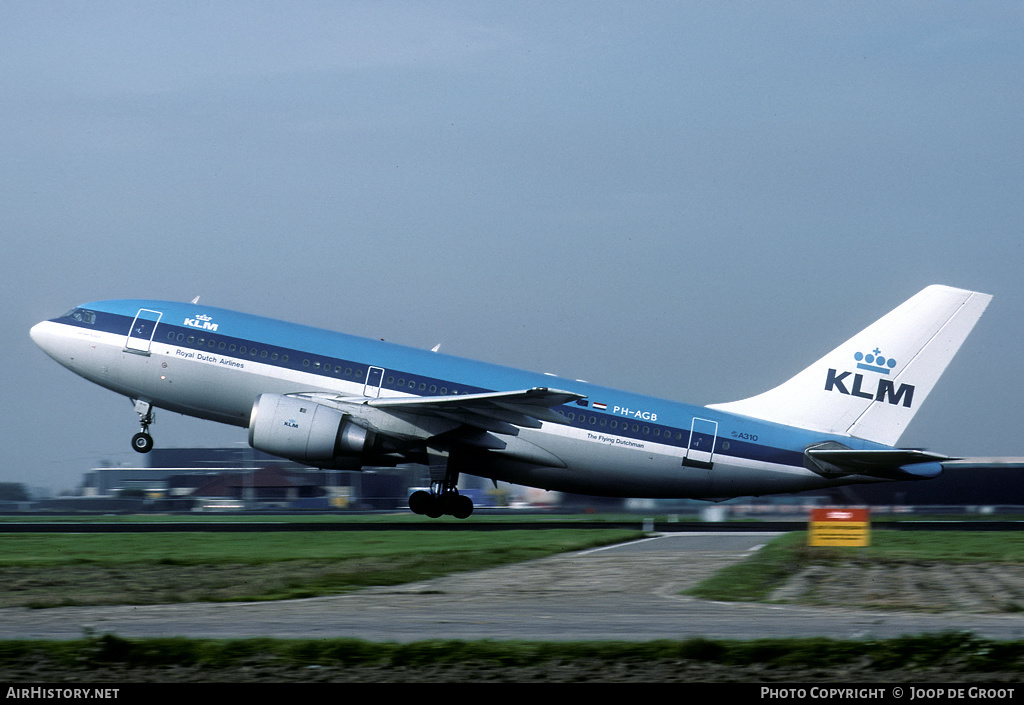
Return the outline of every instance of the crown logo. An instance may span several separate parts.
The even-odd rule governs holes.
[[[196,319],[202,321],[207,322],[212,320],[212,317],[205,315],[198,315],[197,314]]]
[[[866,354],[858,351],[853,356],[858,363],[857,368],[877,372],[888,375],[891,370],[897,365],[896,359],[883,357],[880,349],[876,347],[872,352]]]

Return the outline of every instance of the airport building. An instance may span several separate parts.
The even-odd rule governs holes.
[[[421,466],[372,469],[361,471],[323,470],[306,466],[246,447],[231,448],[156,448],[142,457],[149,463],[135,467],[104,467],[91,469],[85,474],[81,496],[50,501],[54,508],[88,508],[111,510],[125,507],[127,503],[152,510],[177,511],[302,510],[384,510],[404,508],[413,489],[429,483]],[[469,486],[463,491],[472,496],[477,507],[493,504],[493,496],[483,488],[483,479],[467,477]]]
[[[178,511],[217,511],[275,509],[396,509],[405,505],[408,497],[407,486],[416,484],[418,475],[414,469],[392,468],[359,472],[316,469],[269,455],[248,447],[232,448],[158,448],[142,456],[148,464],[135,467],[103,467],[90,470],[83,480],[82,497],[75,502],[67,498],[57,501],[66,509],[71,502],[87,508],[115,501],[119,504],[125,500],[155,510]]]
[[[410,492],[430,485],[426,469],[420,466],[368,469],[363,471],[319,470],[258,451],[246,446],[227,448],[156,448],[142,457],[148,464],[135,467],[100,467],[86,472],[80,496],[31,502],[31,509],[111,511],[191,511],[195,512],[309,510],[316,511],[401,510],[408,506]],[[629,500],[568,495],[519,488],[495,490],[487,479],[463,475],[459,491],[469,495],[477,507],[516,506],[546,507],[572,511],[634,511],[701,512],[710,506],[730,515],[801,512],[812,506],[943,507],[968,511],[1024,507],[1024,475],[1013,469],[994,469],[982,471],[949,472],[930,480],[841,486],[827,490],[757,498],[740,498],[714,505],[694,500]]]

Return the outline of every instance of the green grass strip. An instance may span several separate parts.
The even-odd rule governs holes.
[[[564,530],[560,529],[489,532],[379,531],[304,533],[257,532],[237,534],[190,532],[167,534],[0,534],[0,606],[41,608],[80,605],[144,604],[292,599],[342,594],[365,587],[402,584],[540,558],[559,553],[597,547],[641,537],[641,532],[614,530]]]
[[[702,639],[662,640],[641,643],[613,642],[422,641],[405,644],[368,642],[354,639],[285,640],[264,638],[228,640],[173,638],[127,639],[108,634],[70,641],[44,641],[22,640],[0,641],[0,667],[45,663],[55,668],[89,669],[115,665],[128,668],[178,666],[228,668],[261,664],[293,667],[324,666],[422,666],[450,664],[483,663],[506,667],[526,666],[555,661],[603,660],[610,662],[693,661],[734,666],[758,664],[774,667],[799,667],[811,664],[818,669],[845,667],[853,663],[870,670],[945,669],[949,672],[1013,672],[1024,666],[1024,641],[997,642],[961,633],[862,641],[844,641],[822,638],[739,641]]]
[[[766,599],[771,592],[805,567],[815,564],[829,564],[851,561],[867,564],[934,563],[995,563],[1018,564],[1024,561],[1024,535],[1006,532],[877,531],[872,533],[870,545],[866,547],[811,547],[806,545],[807,535],[803,530],[780,536],[742,562],[723,569],[685,593],[703,599],[730,601],[757,601]]]
[[[642,532],[612,529],[589,530],[554,529],[491,532],[387,531],[329,532],[267,532],[217,533],[205,532],[82,534],[0,534],[0,566],[30,566],[43,567],[75,565],[157,564],[172,565],[206,565],[222,563],[260,565],[293,560],[315,560],[390,559],[397,556],[478,552],[490,552],[516,560],[613,543],[643,536]]]

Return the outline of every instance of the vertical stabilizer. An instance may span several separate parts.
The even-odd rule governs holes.
[[[739,401],[709,406],[715,409],[812,430],[852,436],[890,445],[894,445],[991,300],[989,295],[934,284],[928,287],[785,383],[760,395]]]

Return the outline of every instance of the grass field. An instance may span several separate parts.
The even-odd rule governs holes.
[[[516,562],[640,537],[639,531],[558,529],[487,532],[403,531],[214,533],[210,532],[71,534],[62,533],[0,534],[0,576],[7,588],[0,595],[0,607],[162,603],[199,601],[268,600],[340,594],[371,585],[393,585]],[[807,564],[854,559],[864,562],[1024,563],[1024,536],[1007,532],[913,532],[875,531],[869,548],[812,548],[805,545],[805,532],[793,532],[778,538],[743,563],[725,569],[689,592],[696,597],[723,600],[759,600]]]
[[[870,546],[853,548],[812,547],[806,546],[807,532],[799,531],[786,534],[774,540],[745,561],[727,568],[690,590],[687,594],[706,599],[748,601],[761,600],[792,575],[811,563],[836,563],[853,559],[862,563],[1019,563],[1024,562],[1024,535],[1011,532],[996,532],[872,531]]]
[[[409,644],[377,644],[348,639],[284,640],[123,639],[106,633],[64,643],[29,640],[0,641],[0,677],[37,682],[54,680],[116,682],[143,680],[355,680],[382,682],[398,679],[464,682],[470,680],[605,681],[630,680],[677,682],[765,680],[839,682],[928,679],[948,681],[1019,682],[1024,656],[1024,642],[994,642],[963,634],[934,635],[890,640],[845,642],[825,639],[764,640],[732,642],[697,639],[643,643],[424,642]],[[83,534],[0,534],[0,578],[7,588],[0,594],[0,605],[54,606],[72,604],[113,604],[219,600],[279,599],[344,593],[368,585],[397,584],[637,538],[637,532],[565,529],[486,532],[415,531]],[[710,599],[760,599],[772,587],[809,562],[847,561],[852,557],[868,562],[1018,563],[1024,558],[1024,537],[1009,533],[878,531],[867,549],[808,548],[802,531],[780,537],[746,561],[718,574],[694,592]]]
[[[190,682],[393,682],[512,683],[702,682],[851,683],[975,682],[988,685],[1020,682],[1020,666],[1024,658],[1024,642],[996,642],[958,633],[869,641],[842,641],[823,638],[739,641],[696,639],[645,642],[602,642],[428,641],[405,644],[368,642],[352,639],[245,639],[223,640],[171,638],[127,639],[105,634],[74,641],[53,642],[24,640],[0,642],[0,676],[9,682],[133,683]]]
[[[6,589],[0,593],[0,607],[24,606],[33,607],[117,604],[147,604],[200,601],[267,600],[341,594],[369,585],[392,585],[428,579],[452,573],[529,560],[566,551],[580,550],[639,537],[641,533],[617,530],[514,530],[497,532],[388,531],[207,533],[203,532],[96,534],[0,534],[0,577]]]

